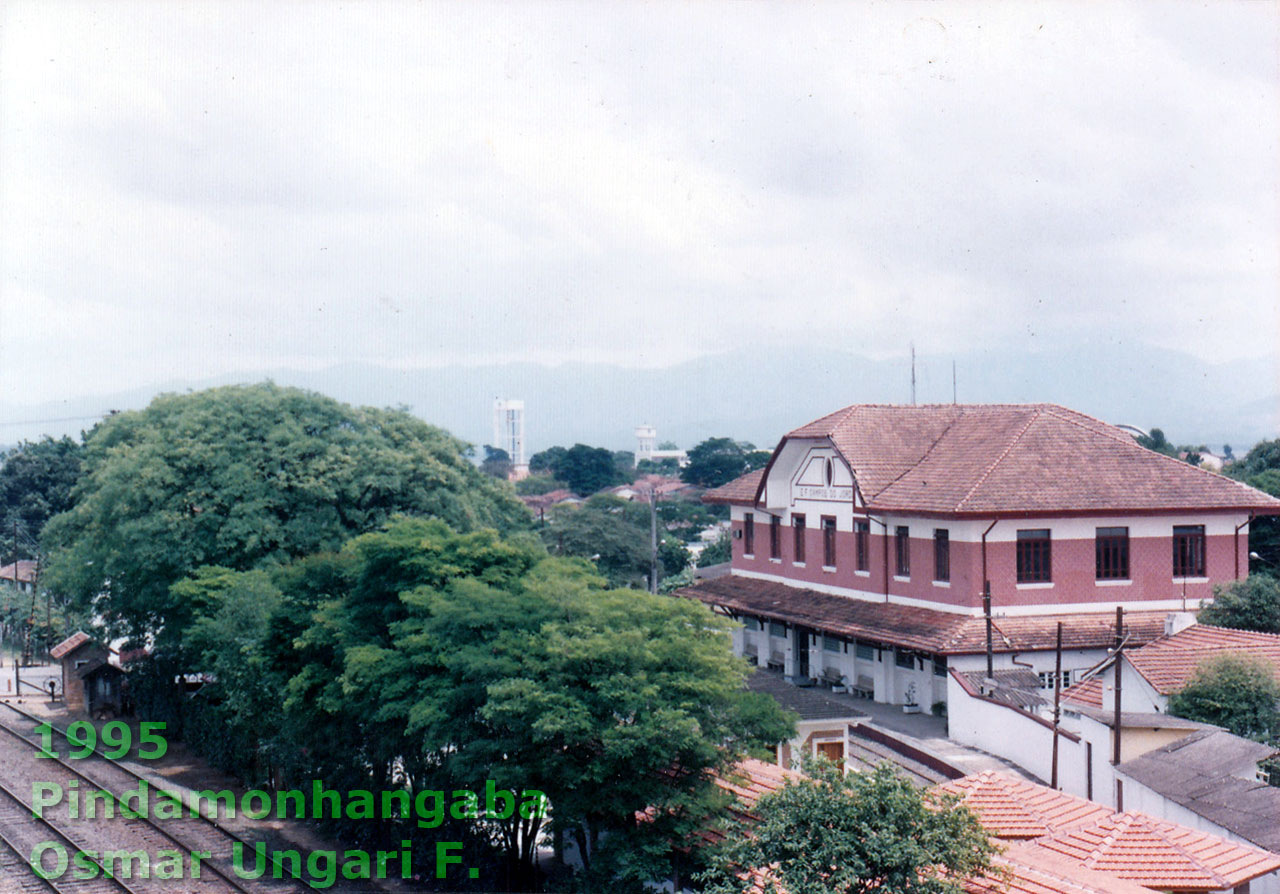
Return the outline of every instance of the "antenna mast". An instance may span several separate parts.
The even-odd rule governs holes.
[[[914,343],[910,342],[911,362],[911,405],[916,406],[916,379],[915,356]]]
[[[957,399],[956,378],[956,363],[953,358],[952,368],[953,366],[953,405],[958,403]]]

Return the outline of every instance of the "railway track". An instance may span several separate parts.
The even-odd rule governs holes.
[[[212,894],[290,894],[311,889],[305,881],[291,876],[287,867],[282,867],[283,878],[274,878],[271,867],[258,879],[238,878],[232,867],[232,848],[238,843],[245,849],[246,862],[252,863],[252,845],[215,818],[182,811],[182,816],[157,820],[141,817],[121,817],[119,796],[145,781],[154,790],[163,787],[121,763],[94,750],[90,755],[71,761],[61,758],[36,758],[42,748],[36,726],[46,721],[5,702],[0,712],[0,739],[24,746],[0,770],[0,776],[58,784],[64,792],[109,791],[115,814],[114,819],[81,820],[78,825],[84,843],[69,851],[143,850],[153,857],[160,851],[177,852],[188,860],[193,852],[207,852],[210,856],[199,861],[200,878],[137,880],[137,894],[148,892],[208,892]],[[26,843],[28,851],[19,850],[24,867],[35,842]],[[69,744],[64,730],[51,725],[58,740]],[[16,798],[30,818],[31,807],[12,791],[9,798]],[[52,890],[105,890],[101,888],[56,888]],[[68,804],[55,805],[64,814]],[[35,879],[35,873],[26,865],[26,872]],[[0,830],[9,828],[0,818]]]
[[[102,866],[94,861],[100,877],[92,879],[77,878],[74,873],[67,873],[57,878],[43,878],[35,873],[28,861],[28,856],[41,844],[51,842],[59,843],[68,854],[84,850],[67,833],[47,819],[35,817],[21,797],[6,785],[0,783],[0,839],[3,843],[5,856],[12,859],[0,860],[5,872],[4,879],[7,885],[11,879],[22,886],[21,890],[79,894],[83,892],[117,891],[126,894],[138,894],[135,889],[121,879],[100,875]]]

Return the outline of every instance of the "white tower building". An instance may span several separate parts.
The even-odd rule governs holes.
[[[508,454],[514,470],[527,469],[527,460],[525,454],[524,404],[523,400],[495,398],[493,414],[493,437],[492,446],[502,449]]]

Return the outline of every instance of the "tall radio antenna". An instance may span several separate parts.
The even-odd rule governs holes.
[[[916,376],[914,343],[910,342],[911,362],[911,405],[916,406]]]

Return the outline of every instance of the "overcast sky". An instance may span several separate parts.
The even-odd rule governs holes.
[[[0,386],[6,400],[34,402],[235,371],[361,361],[406,366],[521,360],[598,360],[655,367],[744,345],[818,344],[883,356],[917,350],[938,353],[1016,345],[1145,342],[1214,362],[1238,356],[1276,360],[1280,339],[1280,7],[1275,3],[513,3],[6,3],[0,10]]]

